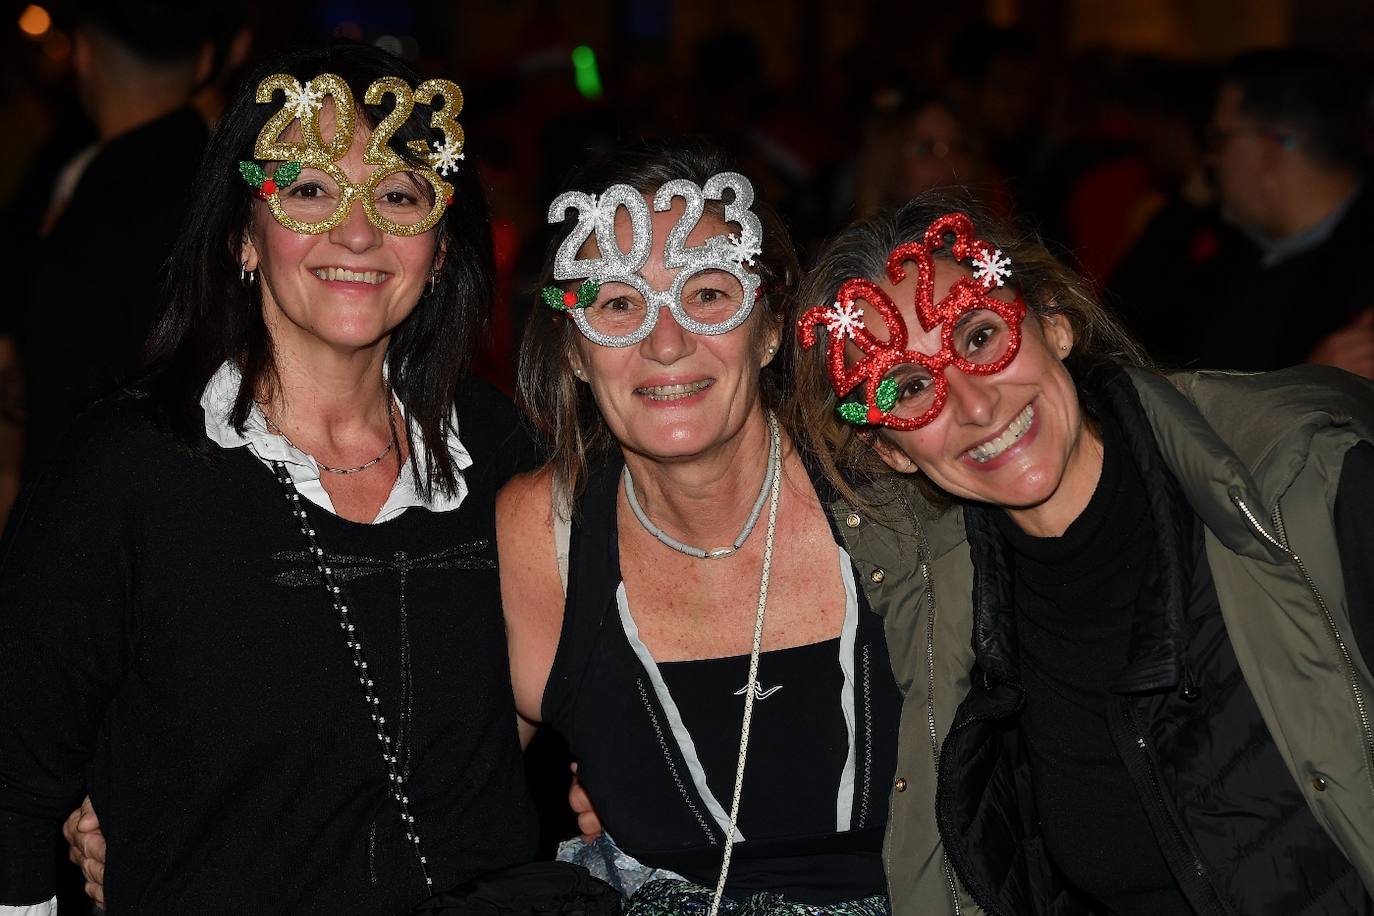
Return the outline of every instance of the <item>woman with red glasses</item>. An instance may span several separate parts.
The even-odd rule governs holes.
[[[1033,240],[1012,235],[941,197],[928,196],[848,228],[822,252],[803,290],[796,409],[839,489],[859,505],[906,485],[920,489],[935,511],[917,520],[924,580],[921,613],[908,637],[925,651],[931,728],[900,735],[899,760],[916,743],[927,749],[925,780],[952,872],[988,913],[1367,913],[1374,879],[1374,685],[1367,660],[1374,649],[1374,522],[1374,386],[1343,373],[1306,367],[1261,376],[1211,373],[1161,378],[1080,281]],[[888,623],[895,660],[901,638]]]

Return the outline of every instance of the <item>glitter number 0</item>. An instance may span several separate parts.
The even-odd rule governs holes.
[[[571,191],[560,195],[551,203],[547,218],[550,223],[564,222],[568,210],[577,210],[578,223],[561,244],[555,256],[555,279],[595,278],[609,272],[632,273],[639,270],[647,261],[651,239],[650,217],[648,205],[640,193],[628,185],[620,184],[607,189],[599,200],[583,192]],[[632,229],[632,244],[629,252],[621,251],[615,236],[615,214],[622,207],[628,211]],[[577,253],[594,232],[601,256],[596,258],[578,258]]]
[[[283,91],[284,100],[283,107],[269,119],[260,132],[255,145],[255,155],[260,159],[287,161],[293,160],[316,166],[335,162],[346,154],[352,143],[354,130],[355,106],[351,91],[343,80],[332,74],[322,74],[311,79],[303,89],[298,81],[286,74],[275,74],[264,79],[257,88],[256,99],[259,103],[269,103],[277,90]],[[325,96],[334,99],[335,133],[331,143],[325,143],[321,132],[319,118]],[[283,143],[279,137],[295,119],[301,120],[303,138],[301,143]]]

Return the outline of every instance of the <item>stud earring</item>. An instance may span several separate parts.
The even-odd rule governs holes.
[[[575,376],[579,379],[583,379],[583,370],[579,367],[574,367],[572,371]]]

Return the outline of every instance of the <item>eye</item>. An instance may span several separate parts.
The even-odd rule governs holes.
[[[998,329],[994,326],[990,324],[985,324],[977,327],[971,331],[968,337],[968,347],[970,351],[978,350],[986,346],[995,339]]]
[[[288,194],[292,196],[308,200],[317,198],[324,193],[324,189],[318,182],[308,181],[294,185],[290,188]]]
[[[398,190],[389,190],[382,196],[386,203],[398,206],[410,206],[418,203],[418,197],[413,194]]]
[[[898,384],[898,400],[909,400],[917,398],[933,384],[932,380],[929,376],[918,373],[902,375],[890,377]]]
[[[622,296],[611,299],[600,305],[599,308],[610,311],[621,312],[629,312],[637,307],[635,303],[627,297]]]

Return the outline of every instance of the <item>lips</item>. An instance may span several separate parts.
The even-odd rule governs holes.
[[[670,401],[684,399],[707,389],[714,383],[712,379],[704,379],[693,382],[639,387],[635,389],[635,393],[655,401]]]
[[[1019,441],[1032,426],[1035,417],[1032,403],[1028,405],[1012,420],[1002,432],[993,439],[968,450],[965,454],[974,461],[983,464],[991,461],[1001,455]]]

